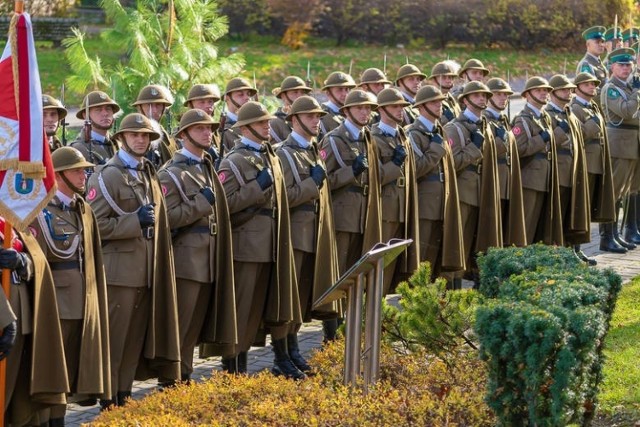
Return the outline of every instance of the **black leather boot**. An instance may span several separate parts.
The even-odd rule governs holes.
[[[117,406],[123,406],[126,404],[127,400],[131,399],[131,391],[121,391],[117,392]]]
[[[189,383],[190,385],[190,374],[186,373],[182,373],[181,376],[181,382],[182,382],[188,385]]]
[[[602,231],[600,239],[600,250],[608,252],[617,253],[623,254],[627,252],[626,248],[619,244],[615,238],[615,234],[614,230],[616,227],[616,223],[606,223],[602,225]]]
[[[221,363],[222,361],[222,366],[225,371],[231,374],[235,374],[239,373],[238,368],[238,356],[231,356],[233,357],[225,358],[223,357]]]
[[[287,348],[287,339],[285,338],[276,340],[272,340],[272,349],[274,353],[274,366],[272,369],[272,373],[277,376],[283,375],[287,378],[298,380],[306,378],[306,375],[294,365],[289,356]]]
[[[291,360],[296,367],[301,371],[305,373],[309,373],[312,369],[311,367],[300,353],[298,340],[296,332],[291,334],[287,335],[287,343],[288,353]]]
[[[331,341],[335,341],[337,337],[338,322],[337,318],[335,319],[331,319],[323,320],[322,322],[324,338],[323,339],[323,343],[327,343]]]
[[[238,356],[237,355],[238,363],[238,373],[242,373],[245,374],[249,371],[247,371],[248,367],[247,366],[248,352],[244,351],[246,352],[240,352]]]
[[[636,249],[637,246],[633,243],[627,241],[620,235],[617,223],[616,223],[614,227],[614,238],[618,244],[624,247],[625,249],[630,250]]]
[[[578,259],[590,266],[594,266],[597,265],[597,261],[593,258],[589,258],[581,249],[579,244],[574,246],[574,251]]]
[[[65,421],[64,417],[60,417],[62,418],[51,418],[49,421],[49,427],[64,427],[65,425]]]
[[[638,217],[638,205],[637,207],[638,194],[633,194],[628,197],[628,200],[625,218],[624,231],[623,235],[625,241],[636,244],[640,244],[640,233],[638,230],[637,215]]]
[[[114,396],[111,400],[100,399],[100,407],[101,407],[100,411],[102,412],[106,410],[110,409],[116,406],[117,406],[117,397]]]

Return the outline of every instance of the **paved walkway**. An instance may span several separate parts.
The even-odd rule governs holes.
[[[640,248],[623,255],[600,252],[598,248],[599,242],[597,225],[592,225],[592,243],[583,246],[584,251],[588,256],[593,256],[597,259],[599,267],[612,267],[622,276],[624,283],[640,275]],[[322,330],[320,321],[315,321],[302,327],[299,339],[301,351],[305,354],[309,354],[312,350],[320,347],[322,340]],[[99,406],[86,408],[75,405],[69,405],[65,421],[67,426],[76,426],[92,421],[99,413]],[[254,348],[250,351],[248,361],[248,369],[252,373],[272,367],[272,353],[269,346],[264,348]],[[220,358],[206,359],[199,359],[196,351],[194,362],[194,378],[199,381],[207,378],[213,370],[221,370]],[[133,390],[133,398],[139,399],[157,389],[157,380],[149,380],[144,382],[135,382]]]

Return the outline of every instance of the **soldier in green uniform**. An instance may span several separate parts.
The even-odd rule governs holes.
[[[45,132],[49,145],[50,150],[52,153],[57,149],[65,145],[63,143],[56,135],[62,121],[64,121],[67,115],[67,111],[60,101],[49,95],[43,93],[42,97],[43,105],[43,121]]]
[[[423,73],[414,64],[405,64],[399,68],[396,75],[395,84],[396,88],[400,91],[405,99],[409,104],[403,109],[403,120],[402,125],[405,126],[412,124],[418,114],[412,108],[418,90],[423,81],[427,76]]]
[[[435,64],[431,71],[431,75],[428,77],[428,81],[435,86],[439,88],[445,98],[442,101],[442,115],[439,119],[440,123],[444,125],[459,115],[461,111],[456,99],[453,96],[451,92],[454,86],[454,80],[457,76],[455,70],[453,61],[447,60]]]
[[[301,96],[308,94],[312,91],[299,76],[287,76],[282,82],[280,86],[273,91],[274,95],[282,101],[283,105],[279,107],[275,114],[276,118],[270,121],[270,128],[271,142],[275,144],[279,144],[287,138],[291,131],[291,126],[287,123],[286,118],[294,101]]]
[[[613,186],[612,166],[607,135],[605,131],[605,121],[601,111],[594,99],[597,95],[597,91],[600,81],[590,73],[582,72],[575,77],[576,93],[570,104],[573,113],[580,122],[585,149],[589,196],[591,211],[591,220],[600,223],[612,223],[615,219],[614,209],[615,204]],[[601,239],[601,250],[623,252],[624,248],[613,239]],[[575,248],[577,255],[584,261],[592,265],[594,260],[586,257],[579,248]]]
[[[418,197],[418,206],[420,250],[420,261],[428,261],[431,266],[432,280],[444,272],[450,273],[465,269],[463,237],[460,212],[458,189],[453,155],[450,146],[444,141],[444,132],[439,122],[442,112],[442,104],[445,97],[436,86],[426,85],[419,89],[416,95],[415,107],[420,114],[411,126],[407,126],[407,132],[415,160],[416,170],[416,181]]]
[[[68,399],[89,406],[97,403],[97,398],[111,399],[107,293],[100,237],[96,219],[91,209],[81,196],[84,192],[86,179],[85,169],[94,165],[87,162],[79,151],[71,147],[62,147],[52,155],[58,189],[55,196],[38,216],[30,228],[47,258],[53,276],[66,362],[66,368],[71,394]],[[58,405],[51,408],[49,426],[63,426],[66,409],[66,405]]]
[[[604,85],[606,83],[608,75],[607,70],[601,59],[601,55],[605,52],[605,47],[604,34],[607,28],[600,26],[594,26],[584,31],[582,35],[586,42],[586,52],[584,56],[577,65],[576,73],[586,72],[597,78],[600,86]]]
[[[240,107],[252,99],[257,94],[257,90],[244,78],[237,77],[230,80],[225,87],[223,115],[221,117],[221,126],[219,130],[221,141],[220,153],[224,156],[224,152],[232,149],[235,145],[235,141],[239,136],[233,127],[237,120],[237,114]]]
[[[622,203],[623,198],[627,197],[636,186],[634,185],[635,173],[640,155],[638,115],[640,80],[636,78],[632,78],[630,83],[628,82],[635,59],[635,52],[629,48],[621,48],[613,51],[608,57],[610,72],[610,81],[601,89],[601,104],[606,124],[606,130],[608,138],[613,170],[613,183],[617,214]],[[634,249],[637,245],[632,241],[627,241],[619,235],[616,223],[610,223],[603,226],[601,245],[602,250],[613,249],[613,252],[623,252],[617,246],[612,244],[612,240],[627,249]],[[637,236],[629,235],[632,239]]]
[[[234,128],[242,135],[236,140],[234,148],[222,159],[218,176],[224,187],[231,216],[233,243],[233,265],[235,278],[238,342],[236,353],[223,355],[223,364],[229,371],[247,372],[247,353],[252,344],[258,341],[259,328],[297,324],[301,322],[300,303],[291,243],[290,216],[286,187],[280,161],[269,143],[269,122],[273,117],[262,104],[251,101],[241,107]],[[292,363],[287,347],[288,328],[271,328],[271,340],[278,372],[289,378],[300,379],[306,376]]]
[[[328,113],[321,118],[320,127],[320,132],[317,140],[321,141],[326,134],[340,125],[344,119],[340,112],[341,107],[342,107],[349,92],[356,87],[356,83],[350,75],[342,72],[332,72],[324,82],[322,89],[328,97],[328,101],[322,104],[322,108]]]
[[[74,148],[78,149],[88,162],[98,165],[104,164],[114,155],[118,148],[112,140],[109,130],[113,127],[114,121],[114,114],[121,110],[118,104],[105,93],[100,91],[93,91],[86,95],[83,100],[81,107],[76,114],[77,119],[85,120],[85,127],[81,130],[76,139],[71,145]],[[88,119],[85,116],[88,109],[89,115]],[[89,129],[89,135],[86,134]]]
[[[177,134],[183,142],[183,147],[173,154],[173,158],[160,169],[158,176],[166,202],[169,224],[172,229],[180,341],[181,380],[188,382],[193,371],[193,356],[196,343],[212,344],[200,348],[214,350],[216,346],[224,347],[237,344],[237,338],[233,267],[231,253],[231,228],[228,209],[222,186],[215,173],[212,161],[207,152],[213,141],[213,135],[219,124],[201,109],[191,109],[182,116]],[[201,350],[200,357],[207,357],[216,353],[204,354]]]
[[[172,97],[166,87],[158,85],[147,85],[141,89],[135,102],[131,104],[140,113],[149,118],[161,137],[157,140],[151,141],[151,147],[147,157],[157,169],[168,161],[173,155],[178,148],[177,144],[171,135],[164,129],[160,123],[162,118],[173,103]]]
[[[363,90],[371,93],[377,96],[379,92],[386,88],[389,84],[390,86],[392,82],[388,80],[386,76],[383,71],[377,68],[369,68],[364,70],[360,77],[358,87]]]
[[[610,28],[605,31],[604,36],[606,54],[610,54],[612,51],[622,47],[622,33],[619,27],[617,30],[613,28]]]
[[[531,244],[541,241],[546,244],[563,245],[563,240],[558,178],[557,155],[553,132],[548,114],[543,110],[548,101],[550,91],[553,89],[544,78],[535,76],[528,79],[521,94],[526,100],[526,104],[523,110],[514,118],[512,131],[515,136],[520,158],[527,243]]]
[[[468,60],[467,60],[458,72],[458,76],[461,80],[461,84],[452,90],[452,95],[457,99],[462,92],[466,83],[473,81],[484,82],[485,78],[491,73],[480,60],[473,58]]]

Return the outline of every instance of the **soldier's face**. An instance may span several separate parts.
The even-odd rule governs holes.
[[[320,125],[320,120],[322,116],[320,113],[303,113],[295,116],[300,122],[302,124],[314,134],[308,136],[317,136],[319,132],[320,128],[319,123]]]
[[[467,103],[467,107],[476,108],[475,106],[477,106],[481,108],[482,109],[486,108],[487,102],[489,98],[487,94],[485,93],[473,93],[469,95],[465,98],[465,103],[466,105]],[[466,102],[467,100],[471,101],[473,104],[468,103]]]
[[[440,76],[436,76],[434,80],[435,80],[436,86],[437,86],[446,93],[446,91],[450,90],[453,86],[454,77],[450,75],[444,75]]]
[[[55,134],[57,129],[59,125],[59,117],[57,109],[44,109],[43,112],[43,118],[44,126],[46,134],[50,136]]]
[[[417,92],[420,86],[423,79],[421,76],[410,76],[403,78],[401,82],[402,84],[411,95],[415,95]]]
[[[146,153],[149,147],[150,143],[150,138],[148,133],[140,132],[124,132],[123,134],[126,144],[130,149],[136,156],[141,157]]]
[[[213,114],[215,103],[215,99],[213,98],[207,98],[203,99],[196,99],[191,101],[192,108],[196,109],[200,109],[204,111],[211,116]]]
[[[369,83],[365,86],[367,86],[369,91],[375,95],[376,95],[385,88],[386,85],[383,83]]]
[[[621,80],[625,80],[628,78],[632,71],[632,64],[615,63],[611,65],[612,74],[613,76]]]
[[[328,88],[328,92],[331,94],[334,99],[334,102],[337,102],[338,106],[340,106],[344,105],[345,100],[347,96],[351,89],[352,88],[346,87],[330,87],[332,88]]]
[[[109,105],[100,105],[102,106],[90,107],[89,110],[89,115],[92,122],[93,123],[97,124],[106,129],[110,128],[113,123],[113,118],[114,114],[113,107]]]
[[[390,105],[383,108],[385,109],[380,109],[380,114],[390,116],[388,117],[398,123],[402,122],[403,118],[403,105]]]
[[[62,173],[71,184],[82,192],[86,191],[85,190],[86,178],[85,168],[79,168],[77,169],[72,169],[56,173],[56,181],[61,191],[68,196],[73,195],[74,191],[67,184],[61,177]]]
[[[349,108],[349,112],[357,123],[355,124],[365,124],[369,122],[370,117],[372,109],[370,105],[357,105]]]
[[[229,95],[237,104],[241,106],[248,102],[251,98],[251,93],[250,91],[245,89],[246,90],[242,90],[231,92]]]
[[[307,91],[300,89],[293,89],[295,90],[290,90],[285,92],[285,94],[283,94],[283,100],[287,100],[291,104],[297,99],[301,96],[305,95]]]
[[[201,124],[197,124],[189,127],[186,131],[191,138],[199,144],[207,147],[211,145],[212,137],[213,132],[212,131],[211,125]],[[189,139],[187,138],[182,140],[185,145],[190,143]]]
[[[484,79],[484,75],[483,71],[476,69],[470,69],[465,72],[469,81],[483,81]]]
[[[572,89],[559,89],[552,92],[552,96],[558,100],[558,101],[562,102],[561,99],[570,99],[572,93]]]
[[[440,100],[436,100],[438,101],[432,101],[425,103],[425,107],[431,112],[436,115],[436,118],[439,118],[443,113],[442,101]]]
[[[270,136],[270,129],[269,120],[264,120],[257,122],[253,123],[250,125],[257,134],[261,137],[262,141],[255,141],[258,142],[267,141]],[[250,133],[246,127],[242,128],[247,130],[242,135],[252,140],[255,140],[255,136]]]
[[[596,95],[597,89],[597,84],[594,82],[587,82],[578,85],[578,89],[585,94],[592,97]]]
[[[549,96],[550,91],[548,89],[540,88],[535,88],[528,92],[527,93],[527,100],[532,101],[536,104],[542,103],[542,106],[548,102]]]
[[[506,108],[508,100],[509,100],[509,96],[507,93],[501,92],[494,92],[491,101],[498,109],[503,110]]]
[[[586,44],[588,52],[593,55],[598,56],[602,55],[605,49],[605,43],[603,39],[589,39]]]
[[[148,103],[146,104],[140,104],[138,107],[139,112],[147,117],[156,121],[160,120],[163,114],[165,109],[165,105],[160,103]]]

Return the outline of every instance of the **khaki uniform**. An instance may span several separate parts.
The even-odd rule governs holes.
[[[445,94],[446,98],[442,101],[443,113],[440,118],[440,122],[442,126],[446,125],[450,120],[448,116],[454,118],[460,115],[462,111],[458,103],[450,91],[449,93]]]
[[[235,345],[237,340],[233,270],[230,256],[231,246],[231,231],[227,206],[223,191],[209,157],[205,155],[201,162],[189,158],[177,151],[171,160],[157,173],[166,202],[169,224],[172,228],[181,354],[181,374],[184,380],[193,372],[193,350],[199,342],[226,345]],[[200,192],[203,187],[213,188],[216,197],[213,207]],[[220,216],[226,220],[220,222]]]
[[[111,139],[108,133],[104,142],[99,142],[95,140],[91,139],[89,143],[85,142],[85,129],[83,128],[70,146],[79,150],[83,155],[87,161],[96,164],[104,164],[112,157],[113,157],[118,148],[117,142],[111,140]]]
[[[94,173],[89,180],[87,188],[87,198],[96,215],[102,239],[104,263],[107,281],[110,329],[112,390],[116,392],[130,392],[134,380],[160,376],[167,379],[179,379],[179,362],[180,358],[174,269],[168,222],[162,193],[153,168],[149,162],[143,159],[141,169],[136,171],[136,178],[117,154]],[[138,208],[147,203],[155,203],[155,224],[152,231],[149,227],[142,230],[137,214]]]
[[[247,146],[239,139],[234,148],[222,159],[218,176],[224,187],[231,216],[238,333],[238,352],[246,352],[257,339],[261,322],[268,326],[302,321],[291,247],[289,208],[280,163],[269,145],[265,144],[257,151]],[[275,183],[265,190],[261,189],[256,179],[258,172],[264,168],[270,168]]]
[[[464,270],[465,265],[463,235],[460,214],[458,191],[454,162],[451,149],[446,142],[442,144],[432,141],[433,136],[437,133],[444,138],[444,131],[438,123],[433,130],[429,131],[422,121],[418,119],[406,129],[415,158],[418,203],[420,250],[420,261],[428,261],[431,265],[433,278],[437,277],[442,272]]]
[[[322,104],[321,106],[323,110],[327,112],[327,114],[323,116],[320,121],[320,131],[318,137],[317,136],[318,141],[322,141],[325,135],[336,128],[341,125],[345,118],[338,112],[336,112],[330,108],[326,104]]]
[[[90,397],[105,399],[111,399],[107,294],[100,238],[95,217],[88,204],[78,196],[72,203],[72,206],[63,205],[57,195],[38,216],[32,225],[32,231],[44,253],[50,266],[55,286],[58,309],[64,344],[67,373],[71,390],[75,400],[81,400]],[[51,418],[64,418],[66,407],[52,409]]]
[[[147,158],[151,161],[155,168],[158,169],[172,158],[174,154],[179,148],[174,138],[169,135],[164,128],[161,128],[161,137],[157,140],[152,142],[152,148]]]
[[[226,153],[234,148],[236,140],[240,137],[236,132],[236,129],[232,129],[232,127],[236,122],[238,120],[234,120],[227,116],[224,122],[224,127],[221,127],[218,131],[220,138],[220,150],[222,157]]]
[[[607,70],[601,59],[590,54],[586,53],[582,59],[579,62],[576,69],[576,74],[579,74],[581,72],[586,72],[596,77],[600,82],[600,87],[602,87],[607,83],[608,79],[608,75]]]
[[[539,117],[527,104],[524,109],[514,119],[512,130],[515,136],[520,160],[523,192],[523,203],[525,211],[525,225],[527,236],[527,243],[531,244],[540,241],[546,244],[564,245],[562,234],[562,227],[558,179],[557,157],[555,144],[549,118],[543,111]],[[545,142],[540,135],[543,129],[550,134],[551,138],[550,142]]]
[[[271,144],[280,144],[288,137],[292,130],[290,126],[286,120],[286,113],[280,108],[275,114],[276,118],[270,120],[270,128]]]
[[[48,140],[50,151],[52,153],[57,149],[63,146],[62,141],[55,135],[52,136],[47,138]]]

